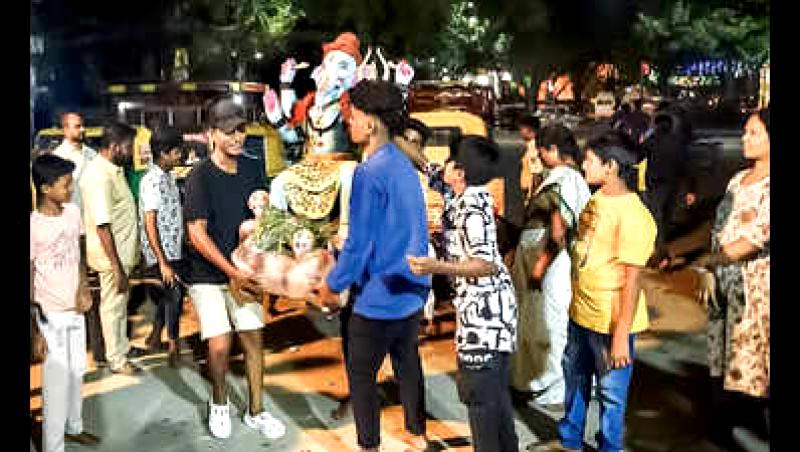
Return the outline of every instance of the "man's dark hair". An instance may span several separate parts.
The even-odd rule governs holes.
[[[485,137],[474,135],[464,135],[451,146],[451,152],[448,161],[452,161],[456,163],[457,167],[463,169],[465,174],[465,181],[468,186],[476,186],[485,185],[494,178],[499,176],[500,170],[497,165],[500,155],[500,149],[494,142]]]
[[[432,135],[430,128],[426,126],[423,122],[417,119],[409,117],[406,124],[406,129],[410,129],[415,131],[421,135],[421,141],[420,145],[424,147]]]
[[[587,149],[591,149],[594,154],[598,156],[603,163],[613,160],[617,163],[618,169],[618,175],[625,183],[628,188],[633,191],[637,190],[638,173],[637,160],[635,152],[635,148],[626,134],[617,130],[609,130],[594,138],[587,143]]]
[[[620,147],[632,151],[636,151],[636,145],[628,134],[618,129],[607,129],[597,133],[594,137],[587,141],[586,148],[596,149],[602,147],[613,146]]]
[[[407,118],[402,93],[398,87],[393,83],[381,80],[363,80],[350,90],[350,102],[356,108],[377,117],[389,130],[390,137],[401,135],[407,126]]]
[[[759,118],[764,125],[767,133],[769,136],[770,128],[770,108],[771,107],[767,106],[766,107],[762,109],[757,112]]]
[[[637,98],[633,100],[633,105],[636,111],[641,111],[643,107],[643,101],[641,98]]]
[[[43,154],[33,161],[31,170],[33,183],[35,187],[37,194],[41,196],[42,192],[42,186],[47,185],[51,185],[64,175],[71,174],[75,167],[75,164],[68,160],[64,159],[52,154]]]
[[[156,129],[151,137],[150,145],[152,154],[153,161],[155,161],[161,156],[170,152],[172,149],[181,147],[183,143],[182,135],[173,127],[165,126]]]
[[[581,163],[581,155],[574,135],[570,129],[560,124],[543,127],[537,136],[537,146],[549,149],[554,144],[558,150],[558,154],[560,158],[571,157],[579,166]]]
[[[61,113],[59,116],[59,124],[60,124],[62,128],[66,125],[66,121],[69,116],[76,116],[80,118],[82,118],[82,117],[79,113],[72,111],[68,111]]]
[[[539,118],[535,116],[528,114],[522,114],[517,120],[517,127],[519,128],[523,127],[527,127],[534,131],[534,132],[538,133],[541,128],[541,122]]]
[[[631,105],[628,103],[624,103],[623,105],[622,103],[621,110],[626,114],[631,113],[632,109],[631,110]]]
[[[136,135],[136,129],[125,123],[113,120],[115,121],[110,121],[104,125],[101,143],[101,149],[107,149],[113,144],[121,145],[122,144],[129,140],[134,140]]]

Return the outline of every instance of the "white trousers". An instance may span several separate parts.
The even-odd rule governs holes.
[[[567,341],[567,333],[569,317],[569,306],[572,298],[570,273],[571,269],[571,262],[566,251],[562,250],[552,262],[543,276],[542,285],[544,317],[550,344],[546,360],[545,372],[532,381],[530,385],[533,391],[545,391],[536,399],[538,403],[546,404],[563,403],[565,395],[565,385],[561,361]]]
[[[87,367],[85,320],[83,315],[75,312],[50,312],[46,314],[48,320],[46,324],[40,323],[39,327],[47,343],[48,350],[42,368],[43,424],[43,451],[48,452],[63,452],[65,448],[64,443],[64,433],[78,434],[83,431],[81,390],[84,373]]]

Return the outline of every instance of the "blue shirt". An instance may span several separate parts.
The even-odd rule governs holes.
[[[350,205],[350,232],[335,266],[327,278],[328,285],[335,292],[340,292],[353,284],[354,313],[370,319],[391,320],[406,318],[421,309],[430,289],[430,277],[424,275],[418,276],[412,273],[406,259],[407,255],[428,256],[428,234],[425,204],[421,184],[416,171],[406,156],[391,142],[380,148],[364,162],[358,165],[353,175]]]

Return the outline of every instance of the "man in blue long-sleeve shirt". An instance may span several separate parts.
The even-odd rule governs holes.
[[[364,451],[377,451],[380,444],[380,411],[376,379],[377,372],[386,354],[390,354],[395,364],[407,429],[411,435],[409,443],[414,449],[424,450],[426,446],[425,431],[423,378],[418,350],[418,337],[423,305],[430,289],[430,278],[412,274],[405,256],[426,256],[428,251],[428,234],[424,199],[419,178],[411,162],[390,139],[403,132],[406,121],[403,112],[402,94],[391,83],[379,81],[362,81],[351,92],[352,111],[348,123],[352,141],[362,146],[367,159],[357,167],[353,179],[350,206],[350,231],[336,265],[319,289],[321,301],[349,287],[354,298],[353,313],[349,327],[349,353],[347,370],[359,445]]]

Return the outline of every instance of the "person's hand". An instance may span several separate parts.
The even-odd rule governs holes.
[[[297,61],[293,58],[289,58],[281,65],[280,74],[280,82],[283,84],[290,84],[294,80],[298,66]]]
[[[340,250],[343,248],[345,240],[340,233],[337,232],[337,233],[332,236],[330,240],[331,243],[336,250]]]
[[[161,274],[162,280],[167,287],[171,286],[175,283],[175,279],[176,275],[172,267],[166,262],[159,264],[159,269]]]
[[[686,205],[690,207],[694,205],[697,199],[697,197],[696,193],[686,193],[685,197],[685,201]]]
[[[314,301],[318,306],[331,313],[338,311],[341,307],[338,295],[332,291],[324,279],[313,288],[316,295]]]
[[[43,334],[39,333],[34,336],[31,346],[33,355],[37,361],[42,360],[47,356],[48,350],[47,342]]]
[[[79,287],[77,297],[76,310],[80,313],[84,313],[90,310],[92,306],[93,302],[90,291],[89,287],[82,283]]]
[[[503,257],[503,261],[507,268],[510,269],[512,268],[514,263],[515,257],[515,250],[511,250]]]
[[[438,262],[437,259],[431,257],[425,256],[418,257],[408,255],[406,258],[409,264],[411,271],[416,275],[426,275],[434,273]]]
[[[241,271],[238,272],[230,276],[230,282],[229,284],[231,292],[234,298],[240,305],[246,302],[259,301],[263,295],[263,290],[255,279]]]
[[[414,70],[412,66],[404,59],[397,64],[395,71],[395,82],[400,85],[407,86],[410,84],[414,76]]]
[[[118,294],[124,294],[128,292],[130,288],[128,276],[122,268],[117,267],[113,269],[113,275]]]
[[[541,253],[537,259],[533,264],[531,271],[531,279],[539,286],[548,268],[551,261],[549,254],[546,251]]]
[[[608,364],[611,369],[617,369],[625,367],[631,364],[629,341],[628,334],[617,333],[615,332],[612,337],[610,355],[608,360]]]
[[[277,124],[282,118],[283,116],[277,92],[266,86],[263,99],[264,110],[268,120],[273,124]]]

